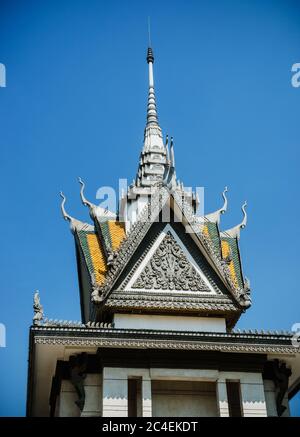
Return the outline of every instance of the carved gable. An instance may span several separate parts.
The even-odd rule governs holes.
[[[170,225],[167,224],[154,243],[143,261],[136,270],[129,281],[127,289],[136,292],[146,291],[159,292],[167,291],[172,293],[187,292],[194,294],[201,293],[206,293],[213,294],[216,292],[207,279],[199,266],[193,258],[174,230]]]
[[[150,260],[140,275],[135,281],[132,286],[132,289],[150,289],[167,290],[208,292],[207,286],[202,279],[199,274],[188,260],[182,249],[176,241],[170,230],[163,239]]]

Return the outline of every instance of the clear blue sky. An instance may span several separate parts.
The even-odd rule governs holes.
[[[249,224],[241,235],[241,249],[245,274],[251,279],[253,306],[239,321],[239,328],[290,329],[295,322],[300,322],[299,263],[299,122],[300,88],[291,87],[291,65],[300,61],[300,6],[298,0],[204,1],[178,0],[154,1],[26,1],[0,1],[0,61],[7,67],[7,88],[0,88],[1,202],[1,290],[0,321],[7,326],[7,348],[0,348],[0,415],[25,415],[28,344],[28,331],[32,318],[32,301],[34,289],[39,289],[47,317],[74,320],[80,317],[76,266],[73,239],[67,225],[61,218],[58,193],[62,188],[68,197],[67,210],[78,219],[88,220],[88,211],[81,205],[77,179],[79,175],[87,182],[87,196],[94,201],[96,189],[103,185],[117,186],[119,177],[134,178],[142,144],[147,94],[147,66],[145,60],[147,41],[147,16],[151,14],[152,40],[155,52],[155,79],[160,122],[164,132],[174,136],[178,177],[188,186],[205,186],[206,213],[217,209],[221,203],[220,194],[226,184],[229,188],[229,209],[222,219],[222,228],[230,227],[241,220],[240,205],[248,199]]]

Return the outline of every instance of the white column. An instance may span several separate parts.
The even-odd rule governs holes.
[[[151,382],[150,375],[144,375],[142,379],[142,417],[152,417],[152,399]]]
[[[240,378],[241,388],[241,396],[243,415],[245,417],[267,417],[267,411],[265,397],[263,380],[261,374],[250,373]]]
[[[216,381],[217,399],[219,415],[221,417],[229,417],[229,411],[227,394],[227,390],[226,383],[225,379],[219,379]]]
[[[123,417],[128,417],[128,386],[127,375],[125,371],[123,371],[127,369],[115,368],[103,368],[103,386],[102,417],[114,417],[118,416]]]
[[[276,417],[278,416],[277,412],[276,403],[276,398],[274,382],[271,380],[264,380],[264,390],[266,403],[267,413],[268,417]]]

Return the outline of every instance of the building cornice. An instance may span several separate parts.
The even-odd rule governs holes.
[[[87,347],[126,348],[145,349],[200,350],[230,352],[293,354],[300,353],[299,348],[295,348],[292,344],[292,334],[278,334],[274,333],[266,334],[262,334],[253,332],[235,333],[180,332],[174,331],[138,330],[109,328],[111,329],[79,327],[77,328],[63,327],[37,326],[30,328],[36,344],[61,345]]]

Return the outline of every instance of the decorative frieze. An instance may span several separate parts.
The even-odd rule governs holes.
[[[296,352],[293,346],[256,344],[252,345],[248,344],[230,344],[208,343],[181,341],[157,340],[158,339],[149,340],[102,338],[91,338],[69,337],[39,337],[35,337],[35,344],[50,344],[70,346],[85,346],[119,348],[130,348],[143,349],[147,348],[152,349],[187,350],[205,350],[210,351],[233,352],[265,353],[292,354]]]

